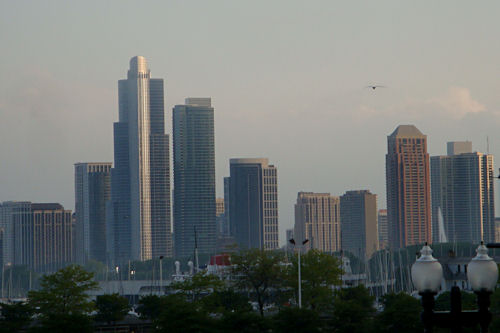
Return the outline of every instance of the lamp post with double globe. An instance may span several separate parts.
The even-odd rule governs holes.
[[[424,327],[424,332],[428,333],[432,332],[434,326],[446,328],[450,328],[452,333],[461,332],[463,327],[480,325],[481,332],[488,332],[488,328],[492,318],[489,308],[490,304],[490,296],[496,285],[498,278],[498,267],[491,257],[488,256],[488,250],[482,241],[480,246],[476,249],[477,254],[468,265],[467,276],[472,289],[477,296],[478,311],[462,311],[460,289],[456,286],[452,287],[450,295],[451,299],[451,311],[434,311],[434,296],[438,293],[443,275],[442,266],[432,255],[432,250],[426,243],[420,251],[421,255],[412,266],[411,273],[413,283],[421,296],[423,310],[421,317]]]

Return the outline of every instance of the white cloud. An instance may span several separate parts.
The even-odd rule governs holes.
[[[438,106],[441,110],[457,118],[461,118],[470,113],[477,113],[481,112],[485,110],[485,106],[473,98],[469,89],[464,87],[450,87],[445,95],[437,98],[431,99],[429,103]]]

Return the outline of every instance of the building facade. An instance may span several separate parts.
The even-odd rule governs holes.
[[[295,223],[293,233],[294,238],[298,245],[306,239],[310,241],[305,246],[307,250],[314,249],[330,253],[340,251],[341,247],[340,203],[340,199],[327,193],[299,192],[295,206]]]
[[[366,189],[358,191],[348,191],[340,197],[341,242],[342,250],[350,252],[360,258],[370,258],[372,254],[378,250],[377,205],[377,196]]]
[[[279,244],[278,215],[277,168],[273,165],[269,165],[267,158],[237,158],[230,160],[230,194],[229,198],[231,235],[235,238],[236,242],[241,249],[256,248],[264,250],[270,250],[278,248]]]
[[[472,151],[471,142],[450,142],[447,146],[465,146],[462,150],[448,150],[448,155],[431,157],[432,212],[433,242],[470,242],[477,243],[481,241],[495,242],[494,176],[493,156]]]
[[[107,259],[106,241],[106,206],[107,202],[110,198],[111,188],[111,163],[75,163],[75,170],[75,253],[74,251],[76,261],[81,264],[85,264],[89,259],[106,263]]]
[[[379,249],[385,249],[389,247],[389,238],[388,227],[387,210],[385,209],[380,209],[378,212],[377,225],[378,229]]]
[[[423,134],[413,125],[400,125],[388,138],[388,152],[386,156],[386,176],[387,204],[390,246],[394,249],[432,241],[430,181],[429,158],[427,151],[427,137]]]
[[[62,205],[55,203],[6,202],[0,204],[0,224],[4,230],[4,238],[2,252],[3,256],[2,260],[5,265],[24,265],[38,272],[53,272],[74,261],[74,224],[71,210],[65,210]]]
[[[163,79],[153,79],[144,57],[138,56],[131,59],[127,79],[118,81],[119,113],[119,121],[114,124],[114,166],[111,177],[112,182],[111,199],[108,209],[108,251],[113,262],[124,262],[128,260],[146,260],[161,256],[171,256],[170,196],[169,141],[164,128],[164,98]]]
[[[187,98],[184,105],[176,105],[173,110],[173,145],[174,167],[174,224],[175,256],[180,257],[188,257],[193,255],[196,245],[199,253],[212,253],[215,249],[217,236],[216,229],[215,173],[214,111],[210,98]]]

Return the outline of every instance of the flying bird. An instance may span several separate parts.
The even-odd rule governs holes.
[[[386,86],[380,85],[371,85],[364,87],[367,88],[372,88],[370,89],[375,90],[377,88],[386,88]]]

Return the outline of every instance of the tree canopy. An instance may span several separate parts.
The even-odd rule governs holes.
[[[323,310],[331,305],[333,298],[333,287],[341,284],[341,271],[339,259],[329,254],[318,251],[313,249],[302,255],[301,260],[302,299],[303,306],[312,309]],[[288,286],[294,289],[297,296],[298,290],[298,260],[296,255],[292,260],[292,265],[288,267],[287,276],[287,280]]]
[[[232,273],[236,282],[236,286],[244,290],[248,290],[253,294],[258,305],[259,311],[262,316],[264,315],[264,306],[269,303],[272,296],[271,291],[280,288],[283,283],[284,274],[284,270],[280,263],[283,256],[276,253],[257,249],[251,249],[237,254],[233,254],[230,261],[233,265]]]
[[[42,328],[49,332],[68,332],[78,326],[81,332],[91,331],[92,322],[89,314],[94,308],[94,303],[89,299],[88,292],[97,288],[97,282],[92,280],[93,274],[84,270],[79,266],[73,265],[62,269],[52,274],[43,276],[40,281],[40,290],[28,292],[29,302],[39,316],[42,324]]]

